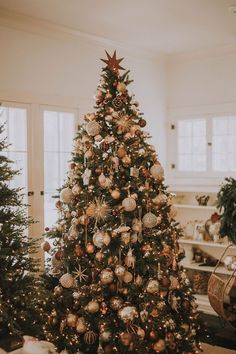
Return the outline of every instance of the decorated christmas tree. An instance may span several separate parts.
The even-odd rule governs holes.
[[[0,346],[4,346],[4,342],[8,345],[5,338],[21,338],[23,333],[32,334],[35,327],[31,325],[35,322],[32,317],[38,313],[34,311],[38,296],[36,284],[36,279],[33,275],[37,269],[37,262],[33,256],[36,250],[35,242],[28,237],[28,228],[32,221],[27,215],[26,210],[26,206],[23,202],[23,194],[21,188],[11,188],[10,183],[11,179],[19,173],[11,168],[11,161],[7,158],[5,153],[7,148],[5,140],[3,138],[0,142],[0,262],[1,266],[0,279]],[[0,137],[4,130],[4,126],[0,126]]]
[[[195,301],[185,272],[178,263],[184,256],[177,243],[180,230],[174,219],[176,211],[171,204],[171,196],[164,184],[164,171],[159,161],[153,146],[146,142],[150,135],[142,130],[146,122],[133,95],[129,95],[127,87],[130,83],[129,72],[120,73],[123,69],[120,65],[121,59],[116,59],[116,51],[111,57],[107,52],[106,66],[102,71],[100,82],[97,89],[95,112],[86,114],[84,123],[78,129],[67,179],[60,192],[60,199],[56,204],[60,214],[57,226],[47,231],[46,236],[54,239],[54,248],[51,252],[52,267],[49,272],[49,280],[53,286],[53,298],[44,327],[45,337],[65,353],[73,354],[78,353],[195,353],[198,342],[199,327]],[[47,252],[50,247],[46,240],[43,246]]]

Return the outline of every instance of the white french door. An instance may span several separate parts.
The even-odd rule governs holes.
[[[30,236],[39,238],[44,232],[46,226],[50,227],[56,223],[57,215],[57,211],[55,207],[55,201],[52,197],[58,194],[57,189],[61,187],[68,171],[68,162],[70,158],[78,120],[78,111],[61,107],[41,105],[37,104],[24,104],[12,102],[1,102],[0,111],[0,124],[5,123],[5,129],[0,138],[5,138],[8,145],[7,149],[3,153],[13,161],[13,168],[20,170],[21,174],[15,177],[11,183],[12,187],[20,187],[24,189],[25,197],[25,202],[29,204],[28,214],[37,222],[30,227]]]

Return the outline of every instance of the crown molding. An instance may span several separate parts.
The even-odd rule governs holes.
[[[53,38],[59,40],[72,40],[87,43],[94,44],[100,47],[105,48],[116,48],[124,50],[129,53],[130,56],[153,60],[163,59],[166,55],[163,53],[145,49],[141,46],[136,46],[132,45],[132,48],[127,44],[116,41],[106,38],[86,33],[73,28],[68,27],[34,17],[32,17],[2,8],[0,6],[0,26],[10,28],[15,30],[22,31],[46,37]]]

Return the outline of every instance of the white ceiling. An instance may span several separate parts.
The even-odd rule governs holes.
[[[159,51],[167,53],[181,52],[227,45],[236,44],[236,16],[229,11],[230,6],[236,4],[236,0],[115,0],[0,0],[0,7],[16,12],[77,30],[89,34],[124,43],[132,48],[132,45],[140,47],[144,50]]]

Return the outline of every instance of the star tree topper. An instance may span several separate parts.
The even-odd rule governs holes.
[[[120,64],[120,63],[124,58],[117,59],[116,56],[116,52],[115,50],[112,57],[107,53],[109,52],[105,51],[108,59],[100,59],[107,64],[107,68],[114,72],[114,73],[118,73],[119,70],[126,70],[118,64]]]

